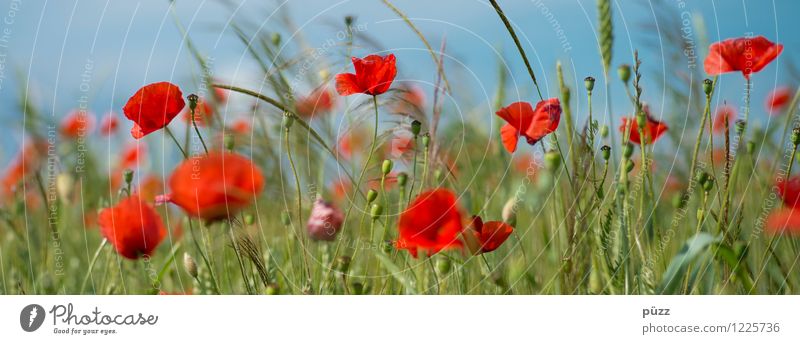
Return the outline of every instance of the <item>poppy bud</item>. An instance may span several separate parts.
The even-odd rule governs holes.
[[[800,145],[800,127],[797,127],[792,130],[791,139],[791,141],[796,147],[799,143]]]
[[[748,141],[746,144],[746,152],[749,154],[753,154],[753,153],[755,149],[755,142],[751,141]]]
[[[518,199],[515,197],[513,197],[507,201],[502,210],[501,214],[503,221],[513,227],[516,226],[516,222],[517,218],[516,213],[516,206]]]
[[[449,259],[447,257],[440,255],[436,263],[436,269],[439,274],[444,275],[450,272],[451,268],[451,264]]]
[[[685,205],[685,198],[686,198],[683,193],[677,193],[673,195],[671,202],[673,207],[676,208],[683,208]]]
[[[626,159],[626,163],[625,168],[626,168],[626,172],[630,173],[633,169],[635,164],[634,163],[632,160]]]
[[[561,161],[558,153],[554,151],[550,151],[545,154],[544,160],[545,158],[545,165],[550,171],[554,171],[558,169],[560,166]]]
[[[426,149],[429,147],[430,141],[430,136],[429,134],[425,134],[422,139],[423,144]]]
[[[383,211],[383,207],[380,204],[376,203],[372,205],[370,213],[371,217],[372,220],[376,220],[381,216]]]
[[[636,121],[638,128],[643,129],[646,127],[647,123],[647,118],[644,112],[645,111],[639,111],[636,117]],[[633,130],[637,130],[635,129],[630,129]]]
[[[335,267],[336,271],[340,272],[341,273],[345,273],[348,271],[351,261],[351,257],[347,256],[338,256],[336,260]]]
[[[250,225],[254,224],[255,219],[253,215],[251,214],[246,214],[244,217],[244,222],[246,225]]]
[[[404,187],[406,185],[407,181],[407,174],[403,172],[402,172],[397,175],[397,182],[400,187]]]
[[[417,120],[414,120],[411,124],[411,130],[412,134],[416,137],[420,134],[421,130],[421,122]]]
[[[632,156],[634,149],[633,145],[629,143],[628,143],[623,146],[623,155],[625,158],[629,158]]]
[[[193,94],[191,94],[187,96],[187,98],[189,102],[189,108],[193,111],[196,109],[198,102],[199,99],[197,95]]]
[[[272,44],[276,46],[280,45],[281,41],[281,37],[280,33],[276,33],[278,32],[272,34],[271,39]]]
[[[739,135],[741,135],[744,131],[746,124],[747,123],[743,120],[737,120],[735,124],[736,128],[736,133]]]
[[[623,64],[618,67],[618,75],[621,81],[622,79],[623,83],[627,83],[626,84],[629,82],[631,74],[631,67],[627,64]]]
[[[197,279],[198,275],[198,268],[196,263],[194,259],[186,252],[184,252],[183,259],[183,264],[185,269],[189,275],[196,279]]]
[[[123,172],[123,178],[126,184],[129,185],[132,183],[134,174],[133,170],[127,169]]]
[[[707,180],[703,183],[703,189],[707,192],[711,191],[713,187],[714,183],[714,177],[709,176]]]
[[[702,186],[708,180],[709,176],[706,172],[702,171],[701,171],[699,175],[696,177],[697,183],[701,185]]]
[[[710,96],[713,90],[713,82],[709,79],[705,79],[703,82],[703,87],[704,93],[708,96]]]
[[[353,25],[354,21],[354,17],[352,15],[348,15],[344,17],[345,24],[348,28],[349,27]]]
[[[331,241],[335,239],[336,235],[340,230],[342,226],[344,217],[341,211],[332,204],[318,198],[313,204],[310,216],[307,225],[307,232],[310,238],[314,240],[327,241]]]
[[[268,295],[278,295],[279,293],[279,286],[276,284],[270,284],[266,287],[265,294]]]
[[[387,159],[383,161],[382,168],[382,172],[384,176],[388,175],[391,171],[393,167],[393,162],[394,161]]]
[[[291,127],[294,121],[294,118],[290,115],[287,113],[285,113],[283,118],[282,125],[284,129],[288,131]]]
[[[595,78],[589,76],[584,79],[585,83],[586,90],[589,92],[592,92],[594,87],[595,82]]]
[[[604,161],[608,161],[610,157],[610,152],[611,148],[607,145],[605,145],[601,147],[601,151],[602,155]]]
[[[609,128],[607,125],[603,125],[600,129],[600,134],[602,138],[604,138],[608,137],[609,133]]]
[[[369,189],[366,196],[368,204],[369,203],[371,203],[377,199],[378,194],[375,190],[371,189]]]

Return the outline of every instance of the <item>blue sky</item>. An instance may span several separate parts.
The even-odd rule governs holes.
[[[29,95],[46,115],[58,118],[77,106],[80,95],[90,95],[90,107],[96,114],[120,110],[129,96],[142,84],[169,79],[191,93],[196,69],[168,12],[168,0],[132,1],[84,0],[68,1],[2,0],[0,15],[13,18],[0,29],[9,40],[0,53],[3,70],[0,97],[0,120],[5,121],[0,161],[7,161],[21,139],[21,113],[16,105],[26,84]],[[288,12],[311,47],[321,47],[327,39],[335,38],[345,15],[355,15],[371,37],[398,57],[400,78],[429,84],[435,81],[434,65],[418,38],[381,2],[372,0],[234,1],[235,11],[217,1],[177,1],[176,10],[202,52],[213,58],[213,72],[219,79],[250,83],[258,79],[256,66],[225,23],[248,21],[268,32],[279,31],[290,45],[300,39],[276,18]],[[613,65],[631,62],[632,49],[640,48],[645,65],[645,100],[657,106],[667,101],[658,75],[669,75],[677,68],[686,68],[687,60],[677,64],[663,58],[667,50],[658,39],[659,33],[681,29],[662,23],[654,30],[656,13],[680,18],[682,12],[703,19],[710,42],[751,32],[785,44],[784,55],[754,78],[754,108],[759,108],[765,94],[777,85],[796,82],[785,69],[797,60],[800,37],[796,16],[800,11],[800,2],[791,0],[693,1],[664,0],[660,1],[615,1],[614,8],[615,42]],[[441,1],[397,0],[393,2],[411,17],[436,48],[446,36],[450,78],[458,83],[457,100],[487,107],[496,89],[498,61],[502,58],[511,74],[508,97],[533,100],[529,79],[506,31],[486,0],[449,0]],[[602,73],[595,32],[597,14],[595,0],[509,0],[499,1],[518,30],[546,92],[553,96],[555,62],[561,60],[572,85],[590,74],[599,78]],[[721,78],[721,98],[736,104],[741,97],[743,80],[740,75],[726,75]],[[341,68],[344,54],[332,48],[323,58]],[[614,85],[615,103],[624,104],[621,89]],[[707,51],[693,30],[698,55]],[[356,55],[374,52],[363,48]],[[622,105],[615,113],[625,113]]]

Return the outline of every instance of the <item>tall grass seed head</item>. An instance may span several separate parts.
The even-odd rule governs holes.
[[[504,222],[514,227],[516,226],[517,218],[516,208],[518,201],[516,196],[509,199],[505,204],[502,210],[501,215]]]
[[[186,271],[189,275],[196,279],[198,276],[198,268],[196,262],[190,254],[186,252],[184,252],[183,259],[183,264]]]

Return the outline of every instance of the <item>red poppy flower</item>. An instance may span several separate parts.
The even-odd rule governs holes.
[[[331,91],[325,88],[319,88],[307,96],[298,98],[295,103],[297,114],[301,117],[310,119],[329,112],[335,107],[335,98]]]
[[[91,114],[84,110],[73,110],[61,121],[60,131],[63,136],[72,139],[76,139],[91,132],[94,126],[94,118]]]
[[[162,220],[153,208],[140,199],[138,195],[134,195],[121,200],[115,207],[103,209],[99,214],[98,223],[102,234],[114,247],[119,254],[126,258],[135,260],[142,256],[150,256],[165,236],[166,232]]]
[[[234,121],[231,125],[230,130],[235,133],[241,135],[245,135],[250,134],[252,129],[250,120],[243,118],[241,118]]]
[[[360,93],[376,96],[386,92],[390,87],[397,73],[395,57],[392,53],[383,57],[376,55],[370,55],[362,59],[353,57],[352,62],[355,68],[355,73],[345,73],[336,75],[336,89],[341,96],[345,96]]]
[[[734,107],[727,105],[722,105],[716,112],[713,125],[713,132],[716,134],[723,133],[725,129],[725,120],[727,116],[729,124],[730,129],[734,128],[737,115],[737,111]]]
[[[795,236],[800,236],[800,208],[785,207],[772,212],[767,218],[765,228],[765,233],[772,235],[781,235],[785,234]]]
[[[457,248],[463,247],[460,237],[463,227],[463,220],[456,196],[453,192],[445,189],[435,189],[420,194],[408,207],[405,211],[401,213],[398,225],[399,238],[396,244],[397,248],[409,250],[413,257],[417,257],[418,251],[423,250],[428,255],[432,255],[444,249]]]
[[[164,127],[170,123],[181,111],[185,105],[181,91],[178,86],[167,82],[159,82],[144,86],[137,91],[128,101],[124,107],[123,110],[127,118],[135,123],[131,133],[134,138],[138,139]]]
[[[324,201],[322,199],[318,199],[314,202],[307,225],[307,232],[310,238],[314,240],[327,241],[332,241],[341,228],[344,218],[342,212],[332,204]]]
[[[0,192],[11,193],[20,182],[24,181],[29,176],[34,176],[41,166],[48,150],[50,145],[45,141],[29,141],[24,144],[18,154],[8,165],[0,181],[3,188]]]
[[[209,125],[213,123],[215,119],[215,114],[212,106],[207,102],[202,99],[199,99],[195,111],[194,119],[196,124],[200,127],[204,127]],[[182,117],[186,124],[191,124],[192,120],[191,110],[187,106],[183,111]]]
[[[103,136],[108,136],[114,133],[117,129],[119,125],[119,121],[115,113],[110,112],[103,116],[100,124],[99,133]]]
[[[668,129],[667,125],[652,118],[649,111],[648,107],[644,106],[645,115],[647,120],[643,131],[647,140],[647,144],[654,144]],[[621,126],[619,128],[620,132],[624,135],[628,124],[630,121],[630,132],[629,141],[641,145],[641,139],[639,133],[639,129],[636,120],[631,118],[623,117]]]
[[[127,168],[133,169],[140,165],[144,161],[146,160],[146,146],[136,143],[132,143],[125,146],[120,156],[120,161],[119,159],[118,169],[123,170]]]
[[[252,203],[257,194],[261,192],[264,186],[264,179],[260,170],[248,159],[235,153],[212,152],[206,156],[197,156],[184,160],[173,172],[169,180],[171,192],[169,196],[171,201],[185,210],[189,215],[211,221],[227,218],[235,214]]]
[[[413,156],[414,148],[414,138],[412,133],[408,131],[403,130],[401,131],[395,131],[393,137],[387,143],[385,147],[385,153],[389,156],[394,159],[408,158]]]
[[[800,176],[795,176],[779,182],[775,184],[778,190],[778,193],[786,206],[789,207],[796,207],[800,208]]]
[[[738,71],[742,73],[745,78],[749,79],[751,73],[755,73],[761,70],[778,56],[783,51],[783,45],[774,43],[762,36],[748,37],[736,38],[714,43],[710,46],[708,55],[704,62],[705,71],[710,75],[717,75],[730,72]]]
[[[500,245],[506,241],[513,231],[513,227],[501,221],[492,221],[484,223],[480,216],[474,216],[468,231],[466,232],[465,239],[470,250],[475,254],[486,253],[496,250]]]
[[[515,152],[519,136],[524,136],[530,145],[534,145],[546,135],[555,131],[559,124],[561,112],[560,101],[556,98],[551,98],[537,103],[535,110],[528,102],[517,102],[513,103],[508,106],[497,111],[496,114],[507,122],[500,130],[503,146],[510,152]]]
[[[364,131],[359,128],[354,128],[339,138],[337,146],[338,157],[348,160],[352,158],[354,153],[366,150],[366,140],[368,136]]]
[[[778,87],[771,92],[767,97],[765,106],[767,111],[770,115],[776,115],[780,113],[788,106],[792,96],[792,90],[788,87]]]

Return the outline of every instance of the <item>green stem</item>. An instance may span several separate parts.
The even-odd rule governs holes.
[[[195,116],[195,109],[191,109],[191,122],[195,132],[200,140],[206,154],[207,156],[209,152],[205,142],[200,132],[196,123]]]
[[[81,285],[79,294],[82,294],[89,279],[94,266],[103,248],[107,242],[107,239],[104,238],[101,242],[96,251],[90,263],[85,276]]]
[[[188,154],[186,152],[181,146],[171,131],[166,125],[164,128],[166,133],[171,137],[173,141],[180,151],[184,158],[184,159],[188,158]]]
[[[538,94],[540,100],[544,100],[536,78],[525,52],[511,24],[498,4],[495,0],[490,0],[491,4],[502,21],[513,40],[521,56],[529,74],[534,84]]]

